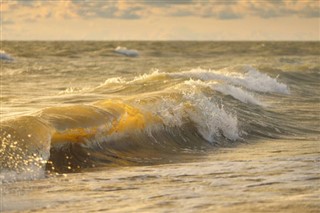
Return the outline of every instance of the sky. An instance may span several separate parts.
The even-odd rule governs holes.
[[[0,0],[0,16],[1,30],[0,34],[1,40],[212,40],[216,41],[229,40],[320,40],[320,0],[161,0],[49,0]]]

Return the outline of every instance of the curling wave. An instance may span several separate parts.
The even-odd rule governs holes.
[[[251,67],[242,67],[238,72],[222,70],[216,71],[210,70],[196,69],[186,72],[162,73],[157,71],[130,79],[115,78],[109,79],[99,86],[84,91],[106,95],[105,99],[89,104],[45,108],[36,113],[29,116],[23,116],[2,122],[0,133],[1,140],[0,149],[0,161],[1,175],[8,179],[14,172],[15,179],[36,178],[43,177],[46,171],[63,172],[75,172],[87,168],[110,165],[135,165],[162,162],[169,162],[172,157],[177,155],[232,143],[241,140],[249,134],[265,137],[275,137],[282,132],[285,127],[269,115],[263,116],[265,104],[256,96],[263,97],[266,93],[289,94],[289,89],[285,84]]]

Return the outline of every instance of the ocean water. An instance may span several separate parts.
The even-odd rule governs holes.
[[[0,211],[51,212],[75,211],[86,212],[291,212],[320,212],[320,147],[319,143],[320,123],[320,58],[320,42],[127,42],[88,41],[42,42],[2,41],[1,46],[0,61],[1,65],[0,194]]]

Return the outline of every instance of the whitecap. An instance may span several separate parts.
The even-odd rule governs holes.
[[[12,61],[13,59],[11,56],[4,51],[2,50],[0,50],[0,60]]]
[[[114,51],[116,53],[130,57],[135,57],[139,56],[139,54],[137,50],[132,49],[128,49],[125,47],[118,46]]]

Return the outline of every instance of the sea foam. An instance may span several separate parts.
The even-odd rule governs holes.
[[[0,50],[0,60],[11,61],[14,59],[8,54],[4,51],[2,50]]]
[[[253,91],[259,92],[272,93],[289,94],[290,92],[286,84],[278,82],[276,78],[272,78],[266,74],[260,72],[254,68],[250,66],[246,66],[244,73],[240,72],[230,72],[227,68],[219,70],[208,70],[199,68],[190,70],[191,71],[186,71],[178,73],[174,73],[170,74],[174,77],[187,77],[195,79],[199,79],[204,81],[215,80],[219,80],[228,83],[246,88]]]
[[[137,50],[132,49],[128,49],[125,47],[117,46],[119,47],[115,48],[114,52],[119,54],[131,57],[135,57],[139,56],[139,54]]]
[[[200,80],[195,80],[191,79],[184,82],[187,85],[198,87],[205,87],[209,88],[214,91],[217,91],[225,95],[229,95],[238,100],[244,103],[248,103],[256,105],[260,105],[263,106],[263,105],[258,99],[254,97],[254,95],[244,89],[243,88],[214,81],[204,82]]]

